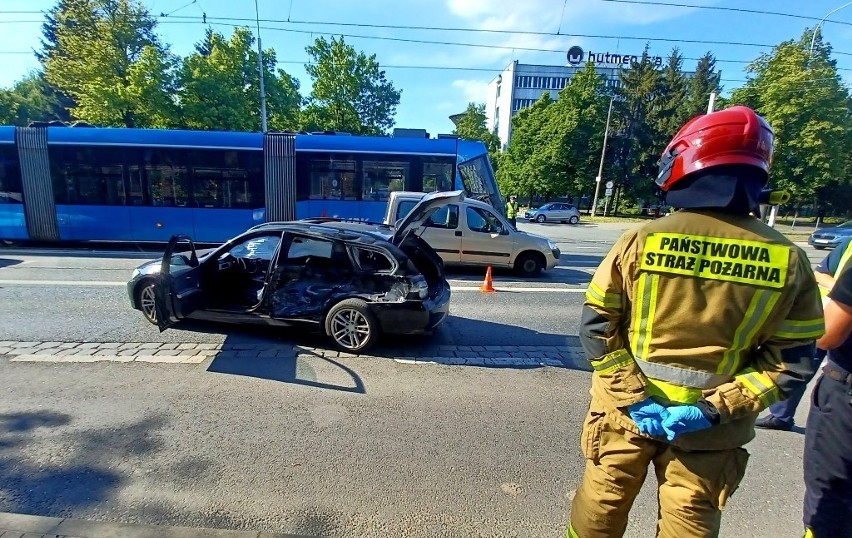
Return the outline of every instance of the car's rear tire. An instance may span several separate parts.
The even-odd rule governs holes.
[[[546,220],[546,216],[542,214],[540,214],[536,216],[535,221],[538,223],[544,223]]]
[[[514,268],[518,274],[524,277],[534,277],[540,274],[544,267],[544,257],[540,253],[534,252],[524,252],[517,257]]]
[[[326,334],[331,338],[339,349],[352,353],[359,353],[366,350],[373,345],[378,338],[380,331],[378,323],[365,301],[358,299],[346,299],[333,306],[327,314],[324,325]]]
[[[155,285],[152,280],[147,280],[140,283],[137,287],[137,295],[136,302],[145,319],[150,323],[154,325],[158,324],[156,315],[156,302]]]
[[[579,220],[579,217],[575,215],[569,218],[569,224],[574,225],[578,224]]]

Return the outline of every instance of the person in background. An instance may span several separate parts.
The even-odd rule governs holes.
[[[507,220],[511,223],[514,228],[517,228],[516,220],[518,212],[519,207],[515,195],[511,195],[508,202],[506,206],[506,212]]]
[[[826,332],[817,342],[819,348],[828,350],[828,359],[814,388],[806,428],[803,462],[805,487],[803,510],[803,520],[808,538],[852,538],[852,336],[852,271],[846,270],[841,273],[829,294],[825,307]]]
[[[834,285],[836,276],[840,275],[846,267],[850,258],[852,258],[852,236],[840,242],[822,261],[815,269],[815,277],[820,289],[821,296],[825,299]],[[807,384],[803,384],[789,395],[787,399],[772,405],[769,409],[769,414],[757,421],[755,425],[760,428],[787,431],[791,430],[794,425],[794,417],[797,407],[806,391]],[[814,358],[814,370],[815,374],[826,355],[826,351],[818,348]],[[808,384],[812,377],[807,380]]]

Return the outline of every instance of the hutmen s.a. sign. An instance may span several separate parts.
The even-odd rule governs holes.
[[[635,62],[637,63],[641,61],[642,56],[616,54],[608,52],[598,53],[591,51],[586,55],[581,47],[577,46],[572,46],[567,53],[567,62],[574,67],[587,62],[591,62],[598,66],[624,67],[628,68]],[[658,67],[663,65],[663,58],[658,56],[648,56],[648,62]]]
[[[743,283],[774,288],[784,287],[787,275],[790,251],[786,246],[757,241],[667,233],[651,233],[646,239],[641,264],[641,270],[658,273],[669,273],[692,276],[708,279]]]

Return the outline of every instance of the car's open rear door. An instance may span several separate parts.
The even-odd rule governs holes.
[[[175,324],[178,320],[187,316],[201,306],[203,299],[203,294],[200,283],[200,269],[195,247],[190,237],[181,234],[172,236],[164,253],[160,272],[155,279],[155,302],[157,322],[161,332]]]

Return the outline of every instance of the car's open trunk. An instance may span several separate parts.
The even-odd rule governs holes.
[[[429,287],[429,297],[433,298],[439,295],[445,283],[444,274],[443,261],[425,241],[413,234],[409,234],[399,247],[406,255],[417,271],[421,273],[425,278]]]

